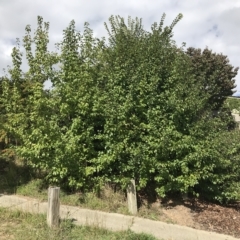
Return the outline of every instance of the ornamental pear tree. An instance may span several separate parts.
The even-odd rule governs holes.
[[[1,78],[1,128],[3,137],[10,136],[17,155],[26,161],[29,166],[41,172],[47,182],[61,185],[68,189],[86,191],[94,188],[98,190],[107,183],[113,183],[125,188],[133,177],[136,181],[138,190],[153,189],[159,196],[164,197],[171,193],[189,193],[221,201],[235,199],[237,195],[232,186],[240,180],[238,172],[240,147],[239,135],[237,131],[229,127],[233,119],[222,107],[225,99],[233,86],[234,78],[237,72],[228,62],[226,57],[207,50],[203,52],[193,49],[186,49],[183,44],[180,48],[173,39],[173,29],[182,18],[182,14],[178,15],[169,26],[164,26],[165,13],[159,23],[153,23],[150,30],[145,30],[141,19],[129,17],[127,21],[119,16],[111,16],[105,26],[109,37],[102,39],[95,37],[88,23],[84,24],[83,32],[78,32],[73,20],[63,32],[63,39],[57,45],[57,49],[53,52],[48,51],[49,33],[49,23],[43,22],[43,17],[38,17],[38,28],[32,35],[30,26],[26,26],[26,33],[23,39],[23,45],[29,69],[25,72],[21,71],[22,55],[19,40],[12,54],[13,65],[9,70],[7,75]],[[53,87],[49,90],[44,90],[44,82],[50,80]],[[218,114],[213,113],[217,108]]]

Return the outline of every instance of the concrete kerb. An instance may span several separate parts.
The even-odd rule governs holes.
[[[80,208],[71,206],[61,205],[60,208],[60,217],[63,219],[71,219],[77,225],[88,225],[100,227],[108,229],[114,231],[127,230],[129,229],[137,233],[142,233],[142,232],[151,234],[157,238],[167,240],[236,240],[237,238],[221,234],[199,230],[194,229],[187,227],[156,221],[141,218],[132,216],[128,216],[120,214],[113,213],[109,213]],[[16,209],[27,212],[36,213],[47,213],[47,202],[42,202],[35,199],[27,198],[21,196],[11,195],[0,195],[0,206],[5,208]]]
[[[108,229],[114,231],[128,230],[131,226],[132,226],[134,217],[132,216],[126,216],[121,214],[111,213],[107,213],[105,212],[86,209],[82,209],[78,207],[76,207],[61,205],[60,208],[60,213],[61,217],[67,219],[71,219],[78,225],[88,225],[95,226]]]
[[[225,235],[212,232],[210,232],[204,231],[182,226],[156,221],[136,217],[135,219],[134,217],[134,223],[132,227],[130,228],[133,232],[140,233],[142,232],[150,234],[160,239],[173,240],[232,240],[237,239],[230,236]]]
[[[22,197],[14,195],[0,195],[0,207],[19,210],[26,212],[35,213],[43,213],[43,214],[47,213],[47,202],[42,202],[38,200],[30,198]]]

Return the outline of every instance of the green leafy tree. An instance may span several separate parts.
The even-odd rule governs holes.
[[[97,57],[99,53],[99,42],[93,36],[92,31],[86,22],[83,34],[79,33],[75,28],[75,23],[73,20],[64,32],[63,36],[63,40],[59,45],[61,52],[59,57],[61,67],[56,76],[57,76],[53,82],[54,89],[52,93],[54,103],[59,110],[56,115],[56,123],[53,132],[57,131],[59,133],[53,147],[54,159],[50,168],[55,170],[50,173],[54,176],[53,180],[64,182],[69,186],[73,188],[87,188],[95,183],[97,185],[99,181],[95,180],[96,167],[93,163],[97,157],[97,153],[95,143],[95,129],[97,125],[98,111],[96,95],[97,91],[96,85],[97,81]]]
[[[39,145],[36,144],[36,139],[41,137],[41,141],[47,146],[49,146],[42,136],[43,127],[46,119],[41,118],[42,115],[50,116],[51,112],[49,108],[49,93],[42,88],[45,81],[51,78],[51,67],[56,61],[56,55],[47,51],[49,23],[44,23],[42,18],[38,16],[38,27],[32,40],[31,33],[31,28],[28,24],[26,28],[26,34],[23,40],[23,46],[26,52],[26,57],[29,68],[25,73],[21,70],[22,54],[20,51],[20,43],[19,41],[17,47],[13,48],[12,58],[13,60],[13,65],[9,70],[8,76],[4,78],[4,88],[2,96],[4,100],[3,105],[6,112],[5,126],[6,131],[15,137],[16,141],[14,146],[17,151],[19,156],[23,157],[29,164],[36,168],[39,167],[35,160],[40,158],[42,153]],[[35,50],[33,54],[32,47],[33,43],[35,46]]]
[[[161,197],[170,192],[182,192],[201,193],[202,183],[206,180],[210,186],[215,185],[212,175],[216,179],[223,165],[230,160],[224,157],[218,159],[219,153],[215,143],[221,142],[222,134],[228,132],[228,124],[231,118],[227,118],[223,121],[221,115],[213,116],[212,107],[207,107],[209,102],[209,94],[202,90],[202,82],[198,81],[192,71],[192,59],[185,53],[184,49],[179,49],[172,40],[173,28],[182,16],[178,16],[169,27],[163,28],[164,14],[159,24],[154,23],[150,32],[145,31],[139,19],[133,20],[129,18],[127,25],[121,17],[110,17],[110,27],[107,28],[109,33],[109,45],[104,53],[105,69],[107,78],[104,80],[106,88],[104,108],[105,118],[104,132],[105,152],[100,156],[101,164],[105,166],[103,170],[109,172],[109,181],[114,181],[126,186],[130,178],[136,178],[139,189],[145,187],[151,182],[155,184],[156,190]],[[219,178],[219,183],[223,184],[225,180]],[[219,193],[213,192],[220,198]]]
[[[19,154],[27,160],[34,168],[43,170],[46,174],[46,178],[48,182],[60,184],[73,189],[80,188],[86,188],[89,186],[97,185],[96,166],[92,163],[97,156],[95,136],[96,131],[98,114],[98,103],[96,97],[96,93],[97,63],[98,50],[101,42],[93,38],[91,30],[86,23],[83,35],[76,31],[74,21],[72,21],[67,29],[63,33],[63,40],[58,46],[60,54],[51,53],[47,50],[48,36],[48,23],[44,23],[44,29],[42,19],[43,18],[39,18],[38,27],[33,40],[35,44],[35,56],[32,52],[31,47],[32,42],[30,34],[31,30],[29,26],[27,28],[27,33],[24,39],[25,46],[29,67],[29,71],[25,74],[25,78],[29,85],[29,90],[31,93],[28,104],[31,106],[27,121],[30,127],[23,127],[21,135],[23,143],[18,149]],[[43,85],[46,80],[51,80],[53,86],[53,90],[47,92],[43,89]],[[54,69],[54,64],[58,64],[58,69]]]
[[[208,103],[214,110],[220,109],[223,105],[223,104],[227,97],[232,95],[235,87],[235,78],[238,72],[238,68],[234,68],[229,62],[228,57],[222,54],[218,54],[213,52],[206,47],[203,51],[200,49],[196,49],[191,47],[186,50],[186,54],[191,58],[193,68],[192,70],[195,77],[196,82],[201,82],[201,88],[205,95],[207,93],[209,98]]]
[[[1,78],[1,130],[2,136],[1,134],[2,150],[3,156],[9,160],[14,160],[16,156],[14,151],[13,146],[16,146],[20,144],[20,139],[15,129],[19,126],[19,124],[23,119],[23,112],[26,106],[26,99],[27,95],[24,93],[25,83],[22,71],[21,70],[22,58],[22,54],[20,51],[20,42],[17,38],[17,45],[13,49],[12,54],[12,59],[13,67],[8,69],[9,74]]]
[[[180,49],[173,40],[173,29],[182,17],[180,13],[170,26],[164,27],[165,14],[159,23],[154,23],[149,31],[144,30],[141,19],[128,19],[128,23],[121,17],[110,17],[109,25],[105,24],[109,35],[108,40],[95,38],[92,31],[86,23],[82,34],[76,30],[74,21],[63,31],[63,39],[58,45],[58,52],[49,52],[47,47],[49,25],[39,16],[37,29],[32,38],[30,25],[26,27],[26,34],[23,41],[29,68],[25,74],[21,70],[22,55],[19,46],[13,49],[13,67],[9,69],[9,76],[1,78],[1,106],[3,129],[18,141],[16,152],[34,168],[42,170],[46,175],[46,181],[73,189],[83,189],[98,188],[107,182],[114,182],[125,188],[131,178],[136,178],[138,189],[153,186],[158,194],[163,197],[172,192],[187,192],[222,201],[236,198],[237,194],[233,187],[234,183],[240,180],[238,172],[240,143],[238,131],[228,129],[232,118],[222,110],[222,104],[227,94],[223,85],[218,89],[218,71],[226,65],[224,78],[228,84],[230,77],[237,73],[224,61],[225,57],[217,57],[212,55],[196,58],[186,52],[183,45]],[[46,79],[53,83],[53,89],[47,91],[42,88]],[[201,74],[199,65],[204,68],[206,63],[207,70]],[[215,109],[220,110],[218,114],[213,113]]]

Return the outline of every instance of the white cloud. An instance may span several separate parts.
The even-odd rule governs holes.
[[[203,48],[207,46],[214,51],[225,54],[229,57],[230,63],[235,66],[239,65],[240,48],[239,44],[240,40],[240,33],[238,30],[240,23],[240,1],[218,0],[163,0],[159,1],[151,0],[104,0],[100,1],[96,0],[73,0],[69,1],[61,0],[1,0],[0,9],[0,74],[2,68],[5,68],[11,61],[11,49],[16,38],[22,38],[24,34],[26,25],[30,24],[34,30],[37,24],[37,15],[43,16],[44,20],[50,22],[50,47],[53,48],[55,42],[60,41],[62,36],[62,30],[66,28],[71,20],[74,19],[79,30],[82,30],[85,21],[89,22],[91,27],[96,35],[100,37],[106,34],[103,23],[112,15],[119,15],[125,17],[138,17],[143,18],[143,24],[147,29],[155,21],[159,22],[164,11],[167,15],[165,23],[169,25],[180,12],[184,17],[175,28],[174,32],[175,34],[174,38],[179,45],[183,42],[186,42],[188,46]],[[238,90],[240,90],[240,76],[237,77]]]

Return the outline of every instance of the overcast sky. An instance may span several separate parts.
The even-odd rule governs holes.
[[[163,13],[167,13],[165,24],[170,24],[179,13],[183,13],[183,18],[177,25],[174,30],[174,39],[180,47],[182,42],[186,42],[188,47],[204,48],[207,47],[218,53],[222,53],[228,56],[231,64],[236,67],[240,65],[240,0],[100,0],[7,0],[0,0],[0,75],[4,74],[2,69],[11,64],[11,51],[15,43],[16,38],[23,38],[25,31],[25,26],[29,24],[36,29],[38,15],[42,16],[46,22],[50,22],[50,51],[54,44],[62,39],[62,30],[66,28],[71,20],[75,20],[78,30],[82,31],[84,22],[89,22],[97,37],[106,36],[106,32],[103,23],[106,22],[111,15],[119,15],[126,18],[129,16],[142,18],[144,26],[147,30],[153,22],[159,22]],[[236,78],[237,90],[240,91],[240,71]]]

